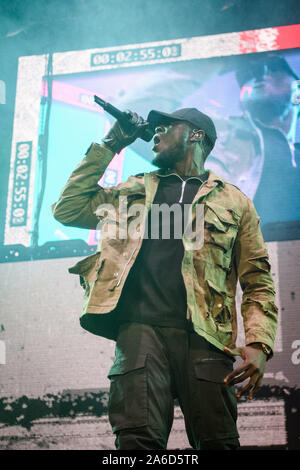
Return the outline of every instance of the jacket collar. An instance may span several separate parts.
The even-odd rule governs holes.
[[[210,186],[211,186],[213,182],[217,182],[220,186],[224,187],[227,182],[222,178],[217,175],[211,170],[204,170],[209,172],[208,179],[207,177],[206,184]],[[177,175],[180,179],[181,177],[175,172],[171,172],[173,171],[160,169],[149,173],[149,174],[154,176],[157,177],[165,177],[173,175]],[[203,182],[205,181],[201,178],[201,174],[199,175],[193,175],[193,178],[197,178]]]
[[[160,170],[158,170],[151,172],[144,174],[144,179],[146,198],[146,206],[149,210],[152,204],[158,186],[159,180],[159,176],[163,175],[168,176],[167,172],[165,173]],[[224,188],[227,182],[220,177],[215,174],[212,170],[208,170],[209,174],[208,179],[201,185],[196,194],[193,203],[194,203],[201,199],[205,198],[213,190],[218,186]]]

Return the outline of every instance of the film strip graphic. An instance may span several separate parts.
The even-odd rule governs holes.
[[[80,51],[75,51],[53,54],[53,75],[80,73],[127,67],[134,67],[162,63],[245,54],[296,48],[300,47],[300,24],[293,25],[230,33],[124,46]],[[31,242],[32,220],[34,208],[34,195],[36,159],[38,148],[38,134],[42,87],[48,59],[48,54],[43,55],[19,57],[19,61],[14,123],[10,166],[4,245],[19,244],[29,248]],[[20,148],[24,148],[24,143],[30,144],[30,167],[17,168],[16,160]],[[85,97],[86,102],[82,102],[82,97],[77,90],[72,97],[69,92],[67,100],[76,105],[77,100],[86,107],[93,107],[89,96]],[[18,168],[26,177],[26,190],[20,191],[17,186],[18,179],[15,174]],[[14,206],[21,201],[15,201],[21,197],[23,206]],[[56,88],[55,93],[59,94],[60,89]],[[24,219],[21,221],[21,212]]]

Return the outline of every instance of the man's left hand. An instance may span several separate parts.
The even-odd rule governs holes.
[[[238,399],[243,393],[249,392],[249,397],[251,400],[260,386],[264,374],[267,357],[260,347],[259,345],[253,345],[255,344],[231,350],[224,348],[224,352],[235,356],[240,355],[244,361],[242,365],[236,368],[229,374],[225,377],[224,381],[226,385],[230,386],[244,381],[245,379],[250,378],[249,382],[241,390],[240,389],[236,395]]]

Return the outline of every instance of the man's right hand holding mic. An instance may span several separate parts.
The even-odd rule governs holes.
[[[149,123],[136,113],[127,110],[123,113],[126,113],[128,117],[128,122],[121,123],[117,120],[113,125],[107,134],[102,140],[105,145],[115,153],[120,153],[123,148],[129,145],[142,135],[149,126]]]

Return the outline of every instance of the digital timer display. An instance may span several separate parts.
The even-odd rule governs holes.
[[[170,44],[170,45],[151,47],[131,49],[126,49],[115,51],[110,51],[102,53],[95,53],[91,55],[91,65],[93,66],[112,65],[116,64],[117,65],[125,63],[130,63],[150,61],[161,59],[166,59],[173,58],[181,56],[181,44]]]
[[[16,157],[14,169],[14,177],[13,192],[12,205],[10,219],[10,226],[22,226],[26,224],[28,200],[29,184],[29,179],[31,162],[32,142],[18,142],[16,148]]]

